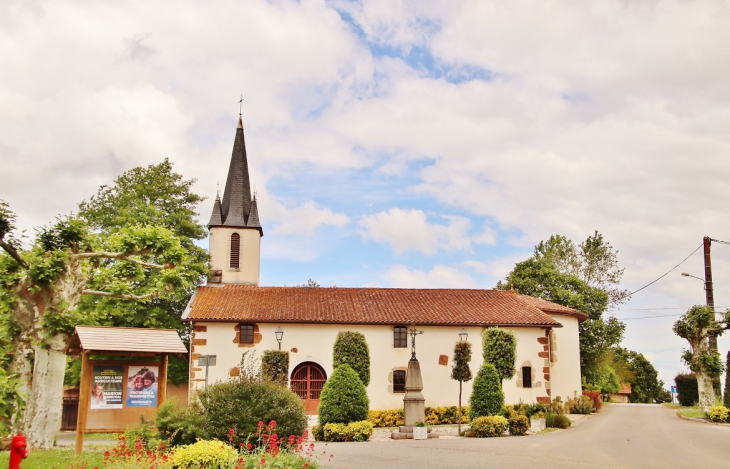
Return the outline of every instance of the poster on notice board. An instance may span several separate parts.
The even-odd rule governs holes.
[[[131,407],[157,407],[159,366],[129,366],[128,371],[128,376],[126,406]]]
[[[92,384],[90,404],[90,409],[121,409],[123,404],[122,400],[122,396],[124,376],[124,366],[118,366],[94,365],[92,372]]]

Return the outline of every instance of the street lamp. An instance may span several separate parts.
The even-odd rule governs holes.
[[[681,275],[685,277],[690,277],[698,279],[702,281],[704,281],[705,280],[701,278],[693,275],[687,274],[689,273],[682,272]]]
[[[460,341],[464,342],[467,340],[468,336],[468,334],[465,328],[462,328],[460,332],[459,333]]]
[[[278,342],[279,348],[279,352],[281,349],[281,344],[283,337],[283,333],[284,333],[281,327],[280,326],[276,328],[275,333],[276,339]]]

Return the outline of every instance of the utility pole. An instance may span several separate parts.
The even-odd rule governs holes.
[[[706,304],[712,311],[713,325],[715,321],[714,298],[712,277],[710,249],[711,243],[711,238],[707,236],[703,237],[705,277],[705,282]],[[712,334],[709,338],[709,346],[710,352],[718,352],[717,341],[717,337]],[[713,378],[713,387],[715,394],[721,396],[721,391],[720,378],[718,377]]]
[[[707,236],[703,237],[704,255],[705,281],[706,305],[712,309],[713,315],[713,323],[714,321],[714,302],[713,287],[711,265],[711,258],[710,254],[711,238]],[[709,341],[709,347],[711,351],[717,351],[717,336],[710,336]]]

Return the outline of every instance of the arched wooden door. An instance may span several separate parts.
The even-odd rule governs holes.
[[[315,363],[311,362],[304,362],[296,367],[292,372],[291,381],[291,390],[295,393],[302,399],[308,414],[316,414],[320,400],[321,391],[327,379],[326,374],[322,367]]]

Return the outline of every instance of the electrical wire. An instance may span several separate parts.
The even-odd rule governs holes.
[[[680,314],[672,314],[666,315],[648,316],[644,317],[624,318],[620,318],[621,321],[631,320],[642,319],[650,319],[668,317],[673,317],[680,316],[684,313]]]
[[[635,291],[631,292],[628,296],[631,296],[636,293],[646,288],[660,280],[670,273],[682,264],[698,251],[699,249],[703,247],[704,243],[702,243],[688,256],[678,264],[664,274],[653,281]]]
[[[711,241],[714,242],[723,244],[727,244],[730,245],[730,242],[718,240],[710,238]]]

